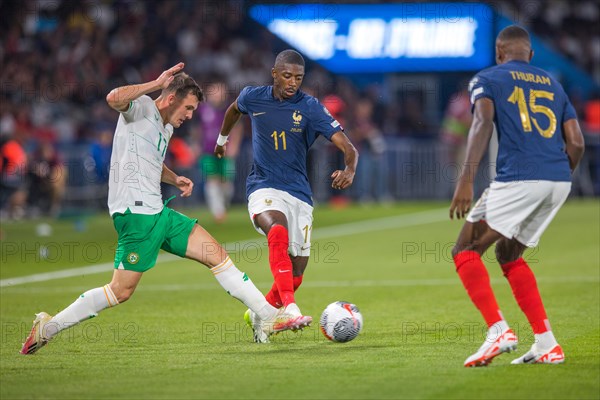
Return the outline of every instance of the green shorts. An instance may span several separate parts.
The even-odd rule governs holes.
[[[128,209],[124,214],[118,213],[113,214],[113,222],[118,235],[118,243],[115,255],[114,268],[141,272],[145,272],[154,266],[160,249],[185,258],[189,236],[197,219],[192,219],[168,207],[164,207],[160,213],[152,215],[134,214]]]
[[[223,178],[223,181],[234,181],[235,177],[235,160],[228,157],[220,158],[220,159],[212,155],[205,154],[201,157],[199,162],[202,174],[204,179],[218,177]]]

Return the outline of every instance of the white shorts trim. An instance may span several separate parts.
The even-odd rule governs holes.
[[[248,202],[248,209],[250,218],[254,227],[260,234],[266,235],[254,222],[254,217],[259,214],[266,211],[274,210],[282,212],[286,217],[288,224],[289,240],[290,242],[288,252],[291,256],[310,256],[311,239],[313,220],[313,207],[284,191],[268,188],[270,189],[259,189],[249,195]]]
[[[536,247],[541,236],[566,200],[570,192],[572,182],[536,181],[516,181],[514,182],[492,182],[489,188],[485,190],[467,217],[467,221],[472,223],[484,220],[490,228],[510,239],[514,238],[528,247]]]

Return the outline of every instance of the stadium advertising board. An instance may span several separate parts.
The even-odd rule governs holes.
[[[249,16],[309,58],[316,61],[332,72],[341,73],[364,73],[415,71],[451,71],[478,70],[492,64],[494,47],[493,34],[494,11],[486,5],[473,3],[406,3],[394,4],[349,5],[345,4],[265,4],[252,6],[249,10]]]

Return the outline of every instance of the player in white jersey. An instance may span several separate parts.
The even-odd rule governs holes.
[[[238,270],[226,252],[213,237],[192,219],[163,205],[160,187],[161,182],[173,185],[181,190],[181,196],[186,197],[192,193],[193,183],[188,178],[177,175],[164,164],[165,153],[174,128],[180,127],[183,122],[189,119],[205,96],[194,80],[182,71],[184,64],[179,63],[161,74],[157,79],[143,84],[126,86],[115,89],[107,95],[107,103],[120,113],[112,149],[108,204],[118,237],[112,281],[108,284],[85,292],[73,303],[53,317],[44,312],[37,314],[32,329],[21,350],[21,354],[33,354],[61,331],[83,321],[94,317],[105,308],[117,306],[130,298],[144,273],[154,266],[160,249],[197,261],[210,268],[217,280],[228,293],[242,302],[267,321],[254,328],[255,341],[268,342],[270,333],[301,328],[306,323],[300,317],[290,315],[271,306],[245,273]],[[153,101],[147,94],[162,89],[160,96]]]

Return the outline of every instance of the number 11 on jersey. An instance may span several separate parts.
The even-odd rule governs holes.
[[[282,149],[285,150],[287,149],[286,142],[285,131],[280,131],[282,132],[278,134],[275,130],[271,136],[272,138],[273,136],[275,150],[279,150],[279,138],[281,138],[282,144]]]
[[[165,139],[160,131],[159,132],[159,139],[157,145],[157,151],[161,152],[161,143],[163,144],[162,151],[162,156],[164,156],[166,151],[167,146],[167,142],[166,137]]]

